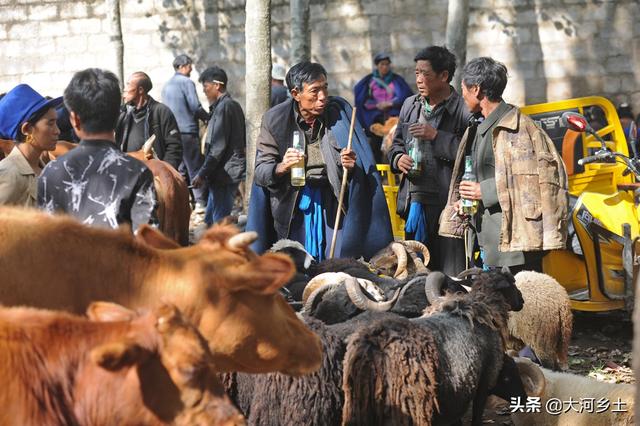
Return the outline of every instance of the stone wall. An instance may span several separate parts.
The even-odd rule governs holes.
[[[527,104],[587,95],[605,95],[616,102],[631,101],[640,113],[640,25],[640,6],[637,0],[470,0],[471,8],[467,58],[488,54],[506,63],[511,77],[505,97],[509,102]],[[60,95],[74,71],[89,67],[115,68],[116,58],[110,35],[105,2],[100,0],[59,1],[55,0],[0,0],[0,52],[3,62],[0,72],[0,91],[5,91],[22,81],[42,92],[53,96]],[[413,85],[413,56],[420,47],[444,42],[447,0],[402,0],[311,0],[312,32],[312,57],[327,67],[332,92],[351,99],[351,86],[371,69],[371,56],[381,50],[391,52],[395,69]],[[230,78],[229,91],[242,103],[244,95],[244,0],[121,0],[125,76],[136,70],[149,72],[155,86],[151,94],[158,98],[162,85],[172,74],[171,61],[175,54],[185,52],[195,56],[197,71],[214,63],[226,69]],[[272,0],[272,47],[274,60],[287,65],[289,59],[289,6],[287,0]]]

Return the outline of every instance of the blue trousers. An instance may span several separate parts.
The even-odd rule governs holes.
[[[226,185],[210,185],[209,188],[208,200],[206,208],[204,220],[208,227],[217,222],[230,215],[233,207],[235,195],[239,185],[239,182]]]

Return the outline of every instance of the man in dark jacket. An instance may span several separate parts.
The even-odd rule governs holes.
[[[454,275],[461,271],[465,267],[464,246],[460,240],[438,236],[438,223],[440,215],[446,204],[453,164],[460,141],[471,117],[462,98],[450,84],[456,69],[456,60],[454,55],[444,47],[430,46],[418,52],[414,59],[416,63],[415,73],[417,86],[419,93],[406,99],[400,112],[399,121],[391,150],[388,157],[393,172],[403,174],[397,200],[398,214],[407,220],[405,230],[407,239],[415,239],[424,242],[431,252],[430,268]],[[418,139],[423,149],[421,175],[414,177],[407,176],[414,163],[408,152],[407,143],[412,137]]]
[[[209,196],[205,214],[205,223],[209,226],[229,215],[232,209],[235,196],[240,182],[245,179],[246,169],[246,149],[245,118],[241,106],[227,92],[227,76],[225,70],[215,66],[206,69],[200,76],[199,80],[202,84],[204,92],[210,104],[211,117],[209,121],[205,142],[206,147],[204,163],[191,183],[197,188],[207,183],[209,190]]]
[[[148,93],[153,87],[149,76],[143,72],[135,72],[131,76],[124,91],[123,98],[125,105],[120,115],[116,128],[116,141],[119,147],[125,152],[131,152],[140,150],[148,138],[152,135],[156,137],[153,148],[158,158],[170,164],[177,170],[182,159],[182,145],[180,135],[175,117],[168,107],[154,100]]]
[[[273,241],[265,241],[270,237],[275,239],[290,238],[303,243],[308,252],[319,260],[327,257],[333,233],[343,172],[348,174],[349,184],[343,209],[345,215],[338,233],[336,257],[369,257],[392,240],[390,222],[379,175],[365,136],[356,122],[352,149],[346,149],[351,107],[344,99],[328,97],[327,71],[320,64],[302,61],[291,68],[285,79],[293,97],[272,108],[264,115],[258,140],[256,164],[247,229],[258,231],[259,239],[257,250],[261,251]],[[290,169],[305,158],[304,186],[292,186]],[[292,148],[295,131],[304,143],[304,153]]]

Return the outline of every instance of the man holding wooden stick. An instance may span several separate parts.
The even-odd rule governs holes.
[[[380,179],[372,154],[360,125],[353,126],[358,130],[353,134],[352,149],[347,148],[352,108],[345,99],[328,96],[327,72],[319,63],[301,62],[291,68],[285,78],[292,97],[269,110],[264,116],[257,143],[258,149],[247,229],[256,230],[260,236],[256,249],[261,252],[277,239],[288,238],[299,241],[318,260],[328,257],[338,207],[342,177],[347,172],[347,186],[340,214],[345,214],[337,231],[336,257],[369,257],[392,240],[389,218]],[[291,169],[299,165],[300,159],[304,159],[304,183],[299,186],[292,185]],[[294,138],[301,140],[302,149],[293,149]]]

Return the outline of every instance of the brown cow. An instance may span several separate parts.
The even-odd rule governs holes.
[[[127,229],[114,230],[86,227],[70,217],[49,215],[24,209],[2,207],[0,213],[0,303],[7,305],[22,305],[65,310],[82,313],[93,300],[107,300],[135,308],[152,306],[162,299],[176,304],[210,342],[217,368],[221,371],[243,371],[256,373],[274,371],[301,374],[316,370],[321,361],[321,348],[319,338],[305,327],[278,292],[294,273],[294,265],[287,256],[269,253],[258,257],[246,247],[252,242],[230,226],[218,226],[208,230],[206,242],[193,246],[161,250],[134,238]],[[143,236],[164,240],[167,246],[176,245],[153,228],[140,228]]]
[[[205,341],[193,326],[184,321],[179,311],[173,305],[162,305],[153,312],[139,316],[117,305],[100,303],[89,308],[92,316],[102,319],[107,316],[110,322],[98,322],[65,313],[24,308],[0,308],[0,375],[3,379],[0,389],[0,425],[229,425],[245,425],[244,419],[226,395],[214,372],[212,356]]]

